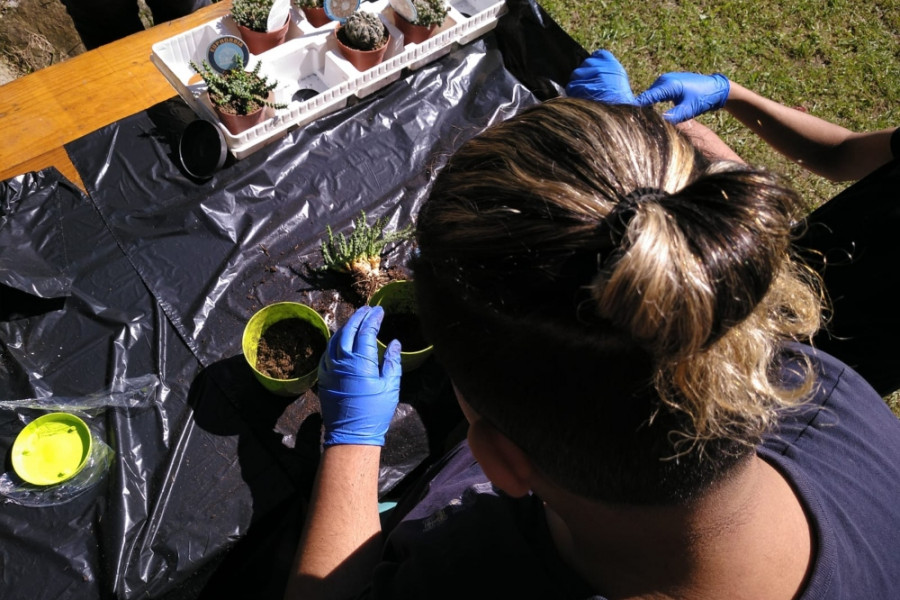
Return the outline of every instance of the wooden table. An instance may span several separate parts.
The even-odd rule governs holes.
[[[27,172],[53,166],[84,191],[84,184],[64,149],[64,145],[109,124],[173,97],[177,93],[150,60],[151,45],[229,13],[232,0],[221,0],[188,16],[161,24],[27,75],[0,86],[0,181]]]

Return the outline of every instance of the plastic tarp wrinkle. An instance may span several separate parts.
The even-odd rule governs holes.
[[[14,292],[19,291],[38,298],[56,298],[69,296],[71,283],[65,249],[65,242],[58,227],[61,216],[58,193],[55,188],[46,188],[38,195],[26,194],[37,174],[26,174],[0,183],[0,287],[0,313],[9,313],[14,310],[11,305],[28,304],[28,299]]]

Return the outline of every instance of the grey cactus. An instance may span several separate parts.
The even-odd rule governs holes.
[[[377,15],[366,11],[357,11],[348,16],[341,30],[346,44],[359,50],[373,50],[381,47],[386,41],[388,34],[386,27]]]

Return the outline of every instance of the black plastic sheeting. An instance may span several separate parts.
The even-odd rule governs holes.
[[[177,97],[68,144],[68,152],[88,190],[87,197],[51,168],[0,182],[0,449],[5,459],[0,485],[0,595],[4,598],[155,598],[178,599],[223,597],[280,598],[303,518],[304,504],[319,455],[319,424],[315,389],[296,399],[271,396],[256,382],[240,351],[243,324],[259,307],[281,300],[305,302],[320,310],[333,331],[353,310],[333,282],[315,275],[325,225],[346,232],[362,209],[371,219],[387,214],[392,229],[412,222],[438,168],[456,147],[483,128],[561,91],[571,71],[587,54],[532,1],[509,0],[509,12],[493,31],[349,107],[297,130],[239,161],[231,160],[207,182],[193,179],[176,164],[179,133],[197,116]],[[104,478],[64,498],[25,488],[12,472],[8,455],[15,437],[27,421],[50,409],[79,413],[113,454]],[[434,360],[403,377],[401,404],[385,446],[380,485],[381,500],[390,501],[445,445],[461,419],[446,378]],[[400,245],[387,260],[401,270],[412,248]]]

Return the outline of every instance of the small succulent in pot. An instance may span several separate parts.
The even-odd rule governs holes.
[[[324,0],[294,0],[294,5],[301,9],[306,8],[324,8]]]
[[[267,106],[278,109],[286,108],[287,104],[276,104],[269,100],[270,93],[278,86],[276,81],[269,82],[267,76],[260,74],[261,62],[257,62],[256,66],[249,71],[239,67],[235,67],[221,74],[212,69],[208,62],[204,60],[200,66],[191,61],[190,65],[193,70],[200,74],[206,84],[210,100],[216,108],[232,114],[246,115]]]
[[[416,9],[417,18],[411,22],[412,24],[427,27],[442,25],[449,11],[449,7],[444,0],[411,0]]]
[[[266,32],[268,29],[268,19],[275,0],[233,0],[231,14],[237,24],[241,25],[251,30],[259,32]]]
[[[365,11],[357,11],[348,16],[338,32],[339,40],[348,47],[359,50],[368,51],[379,49],[386,44],[389,36],[388,30],[378,15]]]

